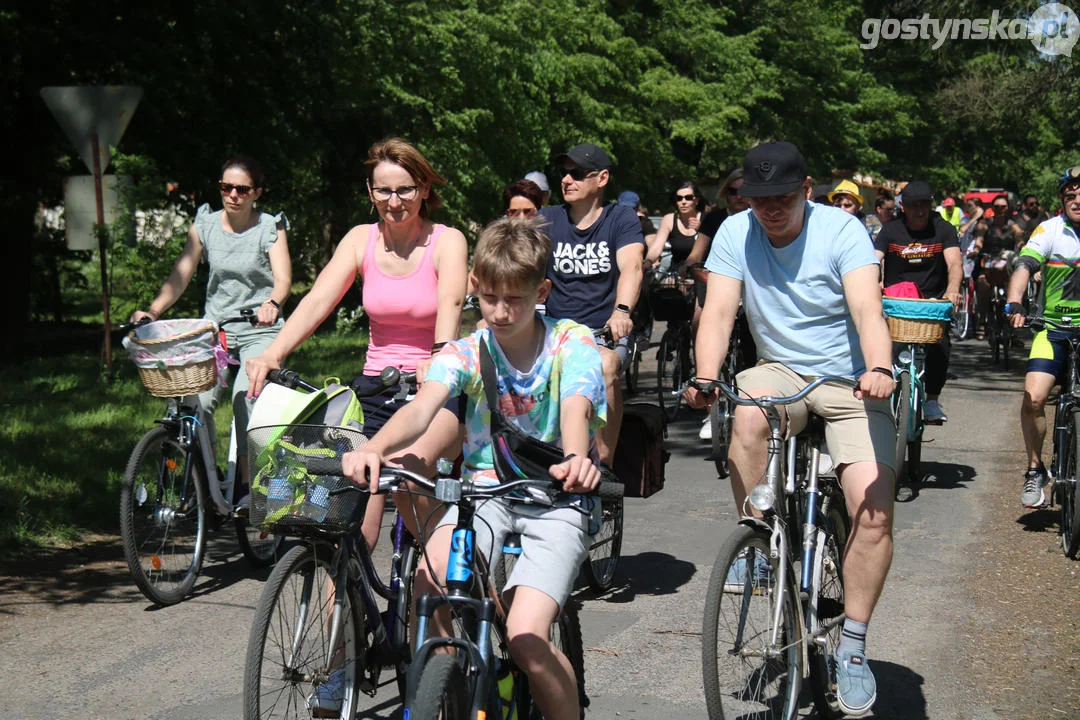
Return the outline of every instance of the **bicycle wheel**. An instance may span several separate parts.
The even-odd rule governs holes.
[[[421,549],[411,541],[403,552],[399,574],[400,585],[395,602],[396,623],[392,631],[392,646],[399,652],[395,665],[396,678],[399,692],[402,702],[406,700],[408,667],[411,659],[411,649],[410,622],[413,606],[413,591],[416,569],[421,556]]]
[[[850,530],[850,524],[841,492],[829,497],[825,508],[826,525],[818,530],[818,551],[815,558],[813,601],[808,609],[808,624],[812,637],[823,637],[825,644],[809,642],[809,673],[812,696],[820,717],[835,720],[845,715],[836,698],[836,689],[832,679],[829,664],[830,655],[839,644],[844,622],[844,592],[842,572],[843,553]]]
[[[907,480],[916,491],[922,480],[921,459],[922,438],[925,427],[924,414],[924,386],[920,383],[913,392],[911,405],[911,417],[912,439],[909,439],[907,450]]]
[[[967,338],[971,325],[971,299],[965,280],[965,284],[961,291],[961,301],[956,313],[953,325],[953,334],[956,339],[961,341]]]
[[[205,474],[196,443],[189,454],[169,429],[158,427],[149,431],[139,440],[128,461],[121,492],[120,525],[122,544],[129,569],[138,588],[149,600],[160,605],[170,605],[182,601],[191,590],[200,571],[204,556],[207,527],[205,488]]]
[[[767,533],[740,525],[722,544],[711,573],[706,599],[703,627],[702,657],[705,697],[710,720],[729,718],[780,719],[794,718],[798,705],[799,686],[802,676],[801,622],[794,593],[790,587],[780,588],[777,583],[780,561],[769,557],[770,538]],[[783,603],[780,614],[781,626],[776,646],[771,643],[772,620],[777,601]]]
[[[584,562],[584,569],[590,586],[597,592],[603,592],[611,587],[621,551],[623,526],[624,486],[619,482],[601,482],[598,492],[601,505],[601,524],[597,533],[590,538],[591,543],[587,557]]]
[[[667,329],[661,338],[657,353],[657,381],[658,403],[669,422],[677,411],[675,404],[676,399],[671,394],[674,370],[677,364],[675,356],[675,339],[673,331]]]
[[[1062,466],[1064,470],[1063,474],[1054,480],[1059,484],[1058,498],[1060,503],[1062,549],[1068,557],[1075,558],[1080,547],[1080,495],[1077,491],[1077,475],[1080,468],[1080,408],[1072,408],[1069,417],[1066,447],[1061,450],[1066,453]]]
[[[414,700],[405,715],[412,720],[465,720],[468,716],[472,683],[468,681],[456,657],[446,654],[431,655],[420,670],[420,674]]]
[[[240,547],[245,557],[250,564],[258,568],[269,567],[275,563],[284,537],[270,533],[250,524],[247,517],[236,517],[234,523]]]
[[[361,641],[362,609],[352,589],[346,591],[342,600],[341,626],[336,647],[330,645],[336,594],[328,547],[295,546],[283,556],[271,574],[259,598],[249,638],[244,675],[244,719],[330,717],[350,720],[355,716],[361,665],[365,650]],[[319,709],[308,706],[318,698]]]
[[[895,482],[894,489],[897,495],[900,496],[899,488],[903,483],[905,477],[903,473],[905,457],[909,448],[908,436],[911,419],[911,407],[910,396],[911,392],[910,379],[910,373],[904,369],[897,378],[897,386],[892,398],[892,405],[896,428],[895,443]]]

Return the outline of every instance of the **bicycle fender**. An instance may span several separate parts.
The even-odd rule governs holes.
[[[773,528],[762,520],[755,517],[745,517],[739,520],[738,524],[748,527],[771,536]]]

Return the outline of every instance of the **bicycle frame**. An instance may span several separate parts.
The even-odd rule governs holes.
[[[202,406],[197,394],[177,399],[170,399],[166,417],[157,422],[166,427],[176,424],[175,430],[180,445],[189,452],[193,444],[197,444],[206,474],[206,479],[210,497],[217,515],[228,517],[232,515],[231,497],[235,477],[233,473],[222,482],[212,450],[213,446],[207,423],[207,412]],[[190,474],[190,464],[185,471]]]

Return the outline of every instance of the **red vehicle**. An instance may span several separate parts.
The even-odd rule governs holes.
[[[1016,207],[1016,198],[1014,194],[1002,188],[972,188],[967,192],[963,198],[965,202],[973,198],[980,200],[986,210],[986,217],[992,217],[993,213],[990,207],[995,198],[1004,196],[1010,203],[1010,207]]]

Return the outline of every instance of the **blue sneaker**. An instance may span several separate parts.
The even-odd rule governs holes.
[[[862,717],[869,714],[876,700],[876,681],[869,667],[865,654],[860,652],[850,652],[840,653],[834,652],[833,656],[838,702],[842,710],[851,717]]]
[[[766,594],[771,588],[773,581],[773,569],[766,556],[762,551],[758,550],[754,556],[753,576],[751,582],[754,594]],[[744,549],[729,568],[723,591],[731,593],[742,593],[745,585],[747,569],[746,555],[748,551]]]
[[[339,669],[332,672],[327,681],[317,686],[308,701],[308,707],[312,712],[312,717],[321,718],[331,717],[335,718],[340,715],[345,693],[345,683],[346,679],[344,670]]]

